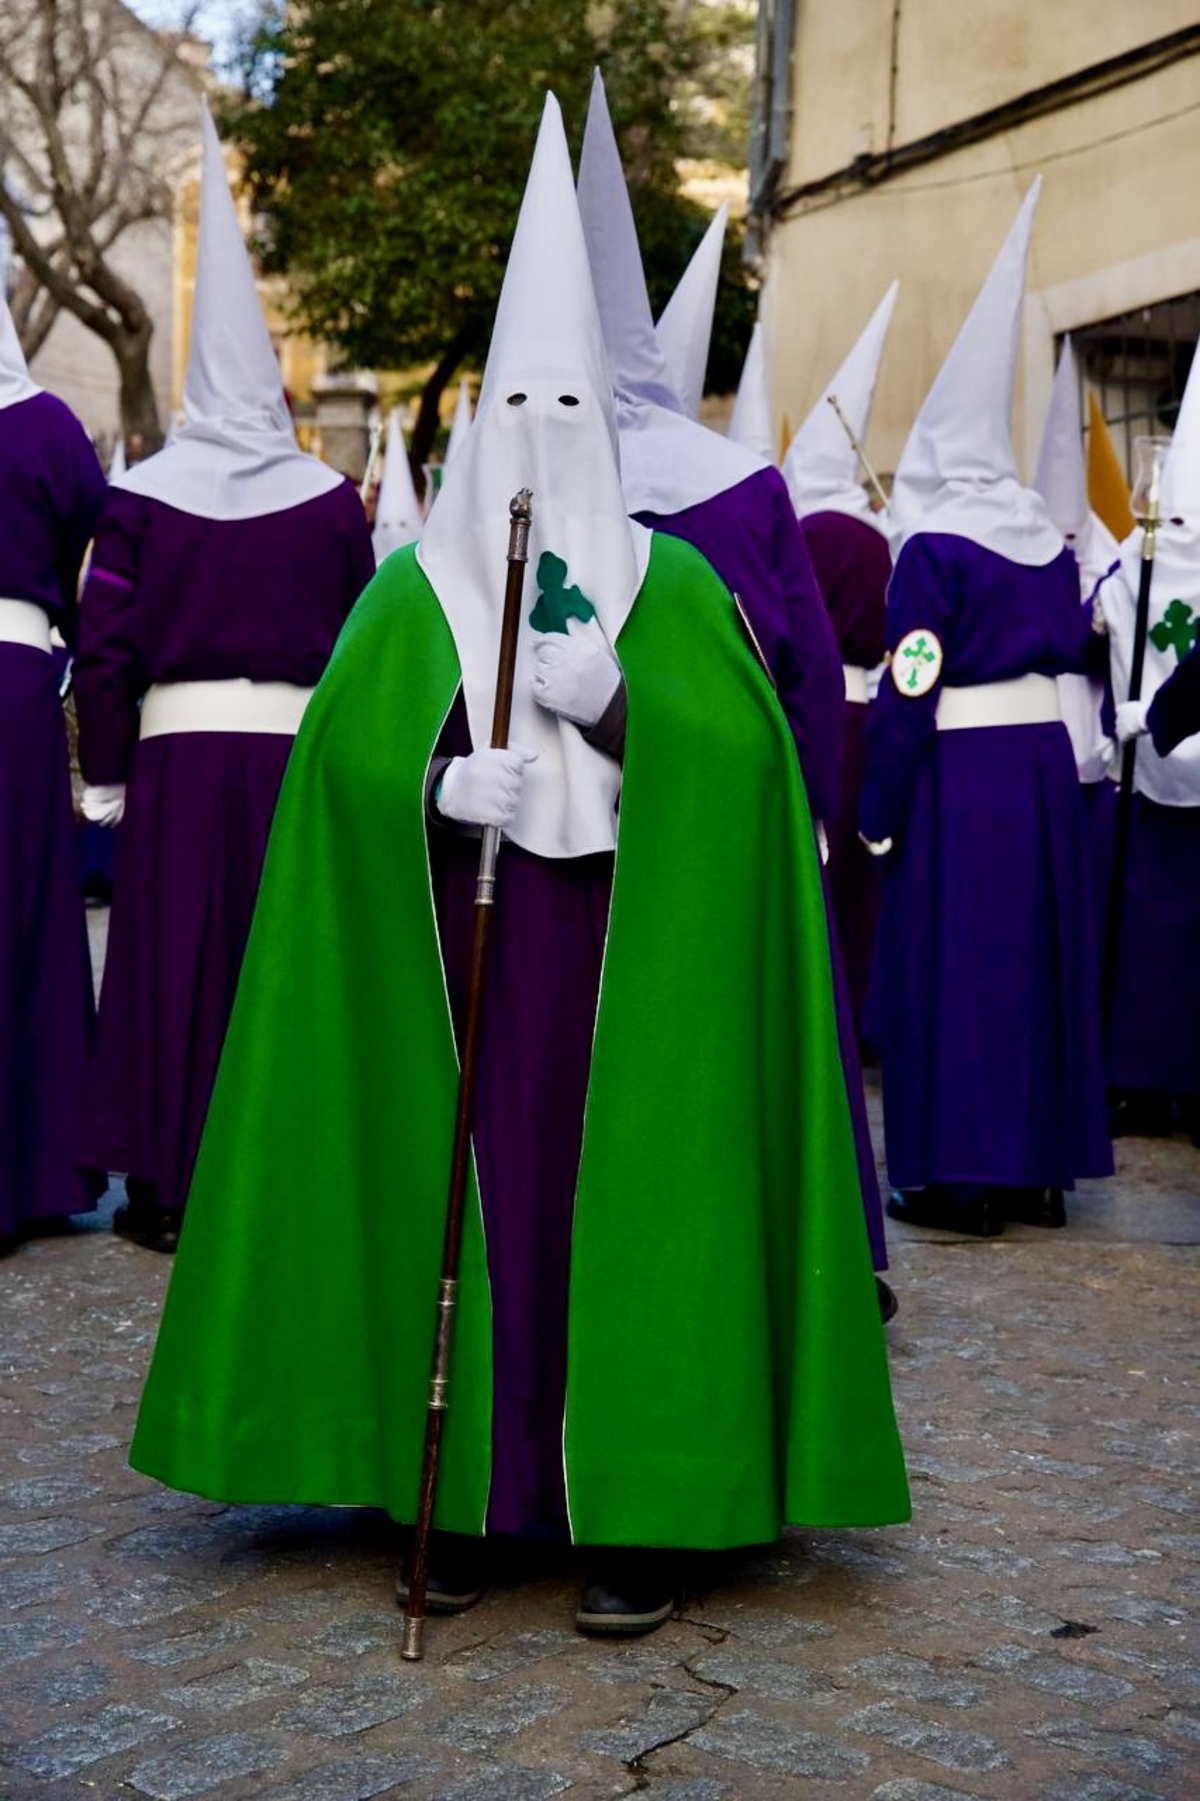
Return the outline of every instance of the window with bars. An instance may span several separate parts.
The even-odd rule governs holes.
[[[1200,293],[1189,293],[1073,330],[1071,336],[1084,389],[1094,390],[1129,479],[1133,473],[1133,443],[1137,436],[1169,434],[1173,430],[1200,331]]]

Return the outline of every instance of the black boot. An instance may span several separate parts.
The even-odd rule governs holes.
[[[143,1247],[170,1254],[177,1250],[183,1211],[159,1207],[156,1185],[134,1177],[126,1177],[128,1202],[114,1212],[113,1231]]]
[[[1052,1229],[1066,1227],[1067,1220],[1063,1190],[1055,1187],[1026,1187],[1007,1190],[1003,1198],[1003,1209],[1006,1220]]]
[[[881,1320],[883,1324],[889,1323],[896,1315],[898,1311],[898,1299],[895,1292],[887,1282],[877,1274],[875,1279]]]
[[[427,1573],[427,1609],[430,1614],[453,1614],[465,1612],[481,1600],[487,1588],[487,1556],[485,1539],[435,1530],[431,1535]],[[407,1606],[409,1596],[408,1565],[397,1574],[395,1587],[397,1602],[402,1608]]]
[[[1005,1228],[998,1190],[976,1185],[930,1185],[923,1189],[893,1192],[885,1207],[890,1217],[904,1223],[980,1237],[1000,1236]]]
[[[589,1563],[582,1597],[576,1616],[577,1629],[588,1634],[610,1636],[635,1636],[653,1631],[669,1619],[676,1607],[676,1589],[668,1553],[631,1550],[615,1550],[599,1554]]]

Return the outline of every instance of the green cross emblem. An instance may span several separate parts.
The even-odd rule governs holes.
[[[578,587],[566,585],[567,563],[551,551],[543,551],[538,562],[536,577],[539,593],[538,599],[529,617],[534,629],[541,632],[567,634],[569,618],[575,618],[585,623],[595,617],[595,608]]]
[[[936,662],[936,653],[928,647],[928,641],[926,635],[922,633],[909,645],[902,652],[903,659],[911,664],[904,678],[904,685],[912,691],[918,687],[920,679],[919,663],[927,664]]]
[[[1173,648],[1178,662],[1192,649],[1196,642],[1200,623],[1191,606],[1177,597],[1170,602],[1161,621],[1149,631],[1150,640],[1160,652],[1164,653]]]

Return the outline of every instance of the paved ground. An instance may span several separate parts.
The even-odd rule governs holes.
[[[391,1528],[378,1514],[217,1506],[160,1490],[127,1469],[125,1451],[167,1275],[166,1262],[95,1229],[25,1245],[0,1271],[0,1801],[143,1797],[156,1801],[363,1801],[383,1795],[447,1801],[589,1801],[643,1791],[662,1801],[982,1801],[1179,1801],[1200,1795],[1200,1691],[1195,1356],[1200,1228],[1200,1153],[1181,1141],[1123,1146],[1118,1183],[1080,1197],[1066,1233],[1020,1231],[986,1245],[909,1232],[894,1244],[902,1312],[889,1337],[917,1510],[912,1526],[877,1532],[793,1533],[778,1547],[696,1567],[684,1615],[651,1639],[622,1648],[582,1640],[570,1629],[577,1582],[568,1556],[509,1571],[478,1611],[431,1627],[428,1662],[416,1670],[398,1660]]]

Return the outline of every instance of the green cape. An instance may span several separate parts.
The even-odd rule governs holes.
[[[577,1542],[716,1547],[771,1540],[785,1523],[867,1525],[908,1518],[909,1501],[866,1237],[834,1018],[825,909],[810,817],[789,733],[769,681],[746,644],[730,595],[698,552],[656,535],[647,578],[618,643],[628,691],[628,728],[616,867],[575,1210],[570,1287],[565,1462],[572,1533]],[[134,1466],[176,1487],[227,1500],[379,1505],[401,1520],[414,1517],[458,1071],[432,899],[424,809],[426,768],[460,681],[454,642],[434,593],[408,549],[390,558],[357,606],[301,728],[281,794],[249,946],[132,1451]],[[437,1523],[464,1533],[484,1529],[491,1463],[491,1319],[481,1211],[471,1180]]]

